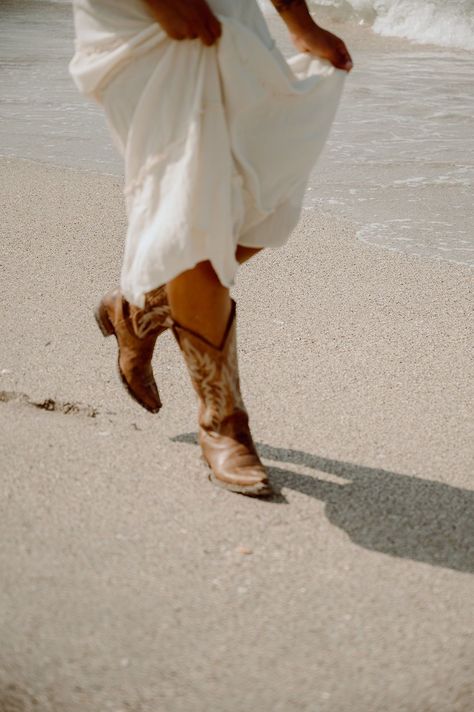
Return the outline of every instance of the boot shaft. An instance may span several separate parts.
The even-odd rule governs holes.
[[[145,307],[142,309],[134,305],[129,305],[129,309],[131,322],[134,333],[141,339],[157,331],[162,331],[172,326],[171,313],[167,296],[166,287],[163,285],[145,295]]]
[[[205,430],[220,433],[228,429],[229,420],[238,414],[246,413],[240,390],[236,341],[236,303],[232,301],[232,306],[228,324],[219,348],[198,334],[175,323],[173,327],[173,332],[183,354],[191,379],[193,387],[198,397],[199,403],[199,426]]]

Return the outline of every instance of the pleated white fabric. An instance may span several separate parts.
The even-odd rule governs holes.
[[[143,307],[145,294],[203,260],[210,260],[222,284],[232,286],[238,266],[235,257],[236,246],[276,247],[285,243],[298,219],[307,179],[327,138],[340,99],[345,73],[307,54],[296,55],[288,64],[275,46],[256,0],[210,0],[210,5],[222,21],[223,33],[217,45],[208,48],[199,41],[172,41],[147,12],[146,5],[138,0],[75,0],[76,51],[69,69],[80,91],[103,104],[111,131],[125,159],[125,194],[129,221],[120,288],[129,301]]]

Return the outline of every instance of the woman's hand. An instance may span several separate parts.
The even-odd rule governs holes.
[[[162,27],[169,37],[176,40],[199,39],[207,46],[213,45],[221,35],[221,24],[210,9],[205,0],[145,0],[152,15]]]
[[[346,46],[342,39],[313,23],[313,25],[301,32],[293,32],[291,36],[294,43],[298,50],[302,52],[307,52],[311,54],[329,60],[335,67],[348,72],[352,69],[353,65],[352,59]]]
[[[332,33],[318,26],[313,20],[308,8],[306,0],[270,0],[287,26],[293,41],[298,50],[329,60],[335,67],[349,72],[353,66],[351,57],[343,41]]]

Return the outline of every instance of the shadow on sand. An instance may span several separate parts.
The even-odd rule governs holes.
[[[346,532],[353,542],[369,550],[463,572],[474,573],[474,491],[465,490],[442,483],[388,471],[320,457],[302,451],[275,447],[262,443],[257,443],[259,454],[264,459],[279,462],[278,466],[268,466],[270,477],[277,490],[287,488],[324,502],[326,515],[331,523]],[[339,484],[284,468],[285,463],[303,467],[342,478]],[[173,437],[171,441],[192,444],[197,444],[196,433],[185,433]],[[278,495],[270,501],[287,502],[283,495]]]

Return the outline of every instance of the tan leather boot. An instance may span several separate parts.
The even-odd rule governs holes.
[[[204,458],[211,470],[210,478],[214,483],[231,491],[253,496],[267,496],[273,493],[265,469],[258,456],[249,428],[248,417],[240,392],[236,345],[236,333],[235,302],[232,302],[232,310],[226,332],[220,348],[215,347],[202,337],[176,323],[173,324],[173,331],[185,359],[199,402],[199,442]]]
[[[103,297],[95,312],[95,317],[103,336],[115,335],[118,346],[118,371],[123,384],[132,398],[150,412],[157,413],[162,405],[151,365],[151,361],[157,337],[172,324],[165,287],[163,286],[146,295],[145,307],[142,309],[127,302],[118,289],[114,290]]]

